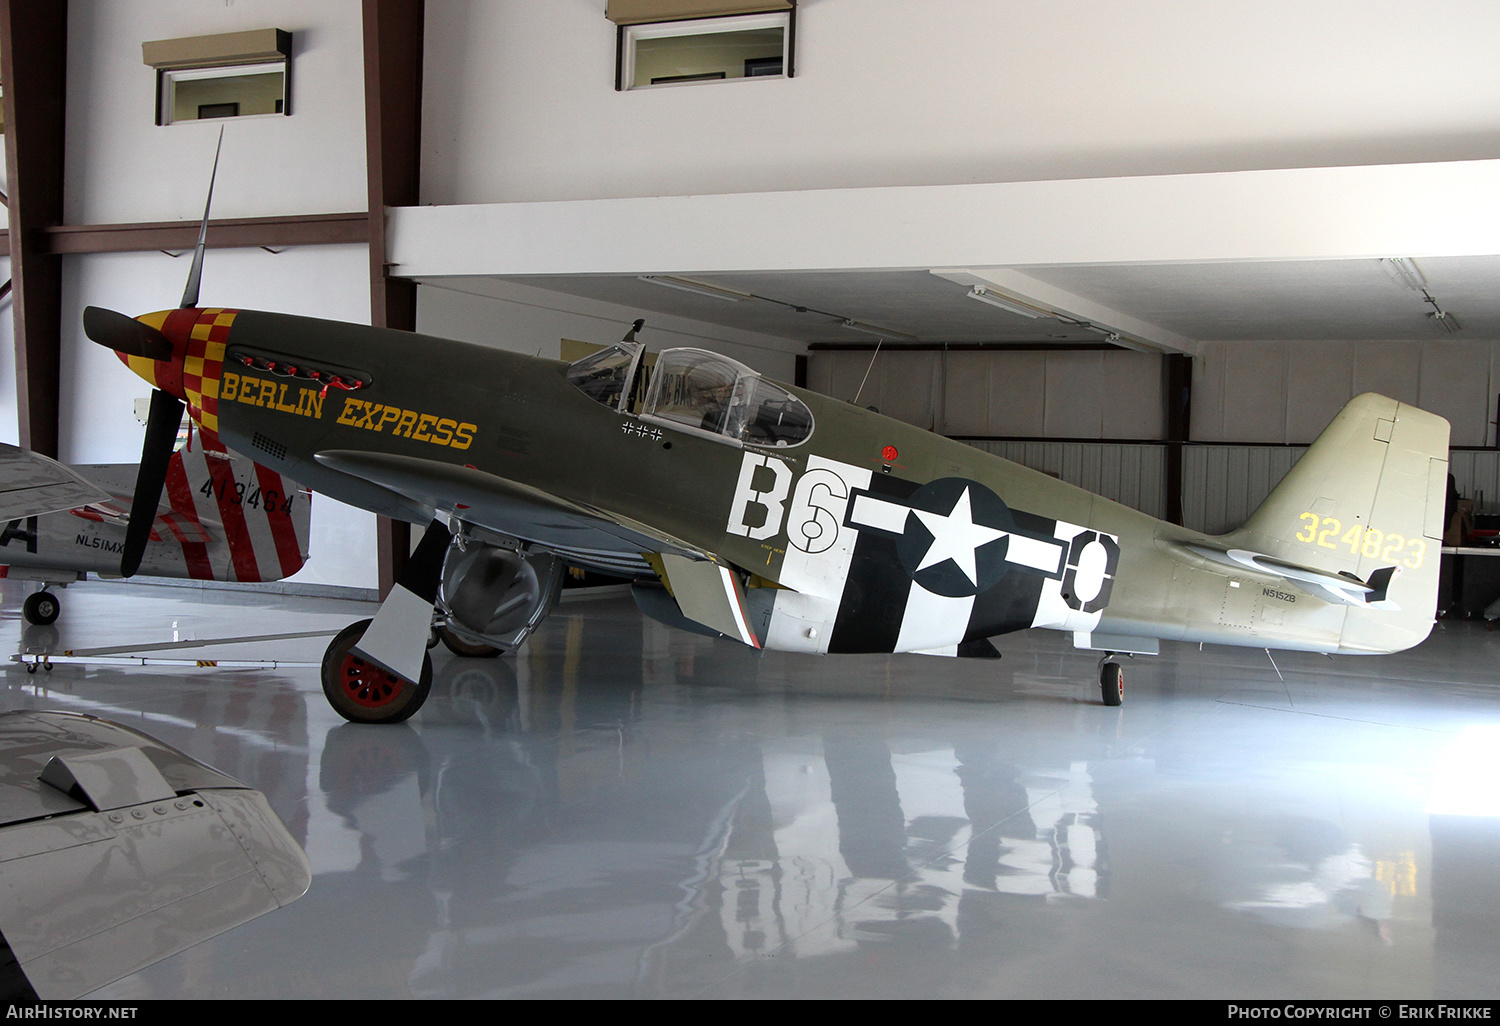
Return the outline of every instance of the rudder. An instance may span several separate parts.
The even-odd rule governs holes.
[[[1415,645],[1430,633],[1436,604],[1448,463],[1449,422],[1438,416],[1372,392],[1351,400],[1240,529],[1223,539],[1232,547],[1246,549],[1319,570],[1353,576],[1367,582],[1382,567],[1397,567],[1384,602],[1347,608],[1338,650],[1346,652],[1395,652]]]

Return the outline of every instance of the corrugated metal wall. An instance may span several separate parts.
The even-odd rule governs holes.
[[[1442,338],[1423,341],[1202,343],[1194,360],[1191,438],[1197,441],[1310,443],[1351,397],[1366,392],[1377,392],[1443,416],[1451,422],[1453,445],[1488,445],[1496,437],[1492,425],[1500,383],[1500,344]]]
[[[1500,450],[1450,452],[1450,471],[1454,476],[1460,494],[1466,498],[1474,499],[1476,512],[1500,512]]]
[[[1238,528],[1306,451],[1306,446],[1248,446],[1189,444],[1183,450],[1183,525],[1212,535]],[[973,442],[976,448],[1047,473],[1158,518],[1165,517],[1165,445],[1136,445],[1102,442]],[[1450,467],[1461,495],[1475,500],[1477,512],[1500,511],[1500,450],[1450,452]]]
[[[1183,525],[1212,534],[1219,534],[1241,525],[1305,451],[1307,447],[1269,447],[1202,445],[1184,446],[1183,463]]]
[[[1159,518],[1165,516],[1165,446],[1088,442],[1035,442],[971,442],[975,447],[1000,457],[1049,474],[1062,480]]]
[[[1008,435],[1083,438],[1155,439],[1164,435],[1161,358],[1124,350],[997,351],[904,351],[892,346],[876,355],[869,351],[814,351],[808,358],[808,385],[813,391],[876,408],[883,414],[947,435]]]
[[[1159,518],[1165,514],[1166,445],[1109,441],[1164,438],[1163,378],[1158,357],[1124,351],[885,351],[872,364],[870,351],[817,351],[809,356],[809,385],[816,391],[852,400],[869,371],[859,401],[893,417],[948,435],[1022,435],[1048,440],[970,442],[977,448],[1049,474]],[[1440,413],[1452,421],[1454,445],[1486,445],[1492,390],[1500,384],[1500,345],[1445,342],[1312,344],[1308,343],[1203,344],[1194,365],[1192,442],[1183,449],[1183,514],[1185,526],[1215,534],[1237,528],[1264,499],[1348,399],[1364,391],[1377,391]],[[1500,508],[1500,450],[1452,452],[1451,468],[1461,494],[1474,498],[1480,512]],[[1235,442],[1302,444],[1242,445]]]

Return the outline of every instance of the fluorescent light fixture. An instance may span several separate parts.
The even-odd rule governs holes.
[[[1125,349],[1153,355],[1163,355],[1164,350],[1150,344],[1122,336],[1116,332],[1109,331],[1105,333],[1104,341]]]
[[[852,330],[874,335],[883,338],[898,338],[910,341],[916,341],[916,336],[850,319],[845,319],[840,322],[842,327]]]
[[[667,275],[638,275],[639,280],[662,286],[721,300],[736,302],[756,298],[751,294],[738,291],[691,279]]]
[[[1381,259],[1382,266],[1394,281],[1414,291],[1421,293],[1423,300],[1431,306],[1432,310],[1427,316],[1431,319],[1448,334],[1457,334],[1462,330],[1461,325],[1453,315],[1442,308],[1437,299],[1430,293],[1428,280],[1412,258],[1397,257]]]
[[[974,286],[966,297],[976,300],[1012,313],[1034,319],[1044,316],[1053,316],[1052,312],[1034,308],[990,290],[982,286]]]
[[[1436,310],[1428,315],[1449,334],[1456,334],[1461,330],[1461,326],[1455,317],[1450,313],[1434,305]]]
[[[1412,258],[1396,257],[1382,259],[1382,265],[1390,277],[1399,284],[1415,291],[1425,292],[1428,284],[1425,276]]]

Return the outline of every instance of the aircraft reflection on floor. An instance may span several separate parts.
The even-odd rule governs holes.
[[[1045,899],[1102,897],[1109,878],[1099,817],[1084,766],[1074,766],[1053,777],[1006,764],[981,745],[892,752],[884,740],[826,737],[810,740],[805,752],[764,752],[763,792],[752,784],[733,812],[718,869],[720,919],[729,947],[738,960],[753,960],[773,948],[801,957],[855,951],[862,944],[917,931],[958,944],[966,894],[985,893]],[[977,806],[1003,814],[997,827],[975,835],[968,812]],[[831,935],[810,932],[831,919],[839,924]]]
[[[650,949],[662,956],[689,935],[748,962],[775,948],[803,957],[858,950],[861,944],[920,931],[928,942],[959,943],[965,896],[977,892],[1043,901],[1101,897],[1109,879],[1101,821],[1085,765],[1023,769],[980,740],[956,745],[884,737],[861,729],[811,736],[712,739],[712,726],[702,743],[716,748],[712,775],[677,781],[661,747],[685,741],[642,716],[643,688],[686,686],[697,654],[713,642],[644,621],[640,643],[647,678],[610,682],[637,657],[610,644],[610,666],[599,665],[601,645],[584,646],[576,619],[567,625],[561,653],[537,645],[516,661],[452,661],[440,667],[421,732],[402,726],[376,732],[343,725],[330,732],[321,763],[323,790],[347,796],[331,807],[350,834],[345,840],[309,840],[310,852],[351,871],[358,868],[333,853],[373,855],[383,875],[427,848],[435,857],[434,872],[457,881],[469,874],[438,869],[484,832],[480,858],[493,859],[497,843],[512,852],[491,901],[547,889],[628,876],[663,858],[689,862],[670,908],[672,925]],[[580,825],[602,815],[604,836],[614,836],[622,804],[602,797],[636,780],[647,793],[666,790],[698,813],[702,834],[687,837],[680,816],[628,831],[633,839],[601,842],[597,831]],[[487,740],[431,761],[422,748],[432,731],[479,722]],[[468,951],[478,939],[455,924],[455,935],[431,945],[430,957]],[[382,767],[349,798],[348,767]],[[408,825],[421,822],[424,805],[434,813],[435,837],[413,837]],[[832,935],[813,931],[831,920],[840,924]],[[644,816],[640,802],[624,801],[633,816]],[[589,933],[575,920],[569,933]]]
[[[269,925],[248,924],[114,984],[98,997],[720,996],[840,997],[1476,994],[1492,986],[1495,830],[1476,832],[1473,815],[1429,815],[1428,797],[1463,723],[1500,719],[1500,694],[1454,676],[1454,648],[1399,658],[1404,679],[1381,678],[1375,705],[1362,663],[1287,667],[1285,684],[1239,653],[1173,652],[1158,685],[1127,711],[1101,708],[1075,680],[1078,656],[1044,635],[983,675],[933,672],[920,657],[852,656],[811,675],[798,657],[754,654],[642,621],[628,605],[603,601],[563,606],[516,659],[436,659],[437,682],[419,723],[372,730],[340,725],[311,671],[186,673],[61,666],[48,675],[11,668],[0,705],[92,712],[144,726],[168,742],[262,787],[313,863],[313,888]],[[82,586],[63,644],[116,629],[118,613],[91,620],[97,586]],[[163,624],[212,607],[199,595],[162,599]],[[157,616],[150,588],[134,588],[128,601],[136,619]],[[264,631],[242,606],[223,606],[231,631]],[[347,936],[379,937],[372,950],[347,958]],[[297,611],[308,625],[350,614]],[[286,616],[288,604],[252,616]]]
[[[355,763],[409,768],[388,778],[384,800],[342,810],[359,840],[344,847],[374,855],[387,875],[421,845],[393,824],[415,822],[423,806],[435,812],[433,834],[422,840],[432,857],[444,926],[430,934],[412,983],[417,993],[440,995],[514,931],[473,922],[469,904],[479,899],[501,907],[499,920],[549,930],[529,915],[541,892],[573,893],[564,931],[581,950],[567,972],[629,973],[638,993],[667,993],[689,950],[752,966],[774,952],[779,959],[850,955],[881,942],[962,949],[966,924],[992,936],[996,913],[1111,896],[1108,826],[1086,761],[1036,762],[977,729],[936,741],[903,735],[899,720],[849,723],[830,730],[826,714],[808,714],[808,733],[797,730],[801,700],[789,693],[780,724],[721,737],[730,688],[705,681],[704,664],[714,660],[713,642],[645,622],[585,645],[582,619],[572,618],[555,647],[537,645],[516,661],[450,662],[441,667],[423,731],[379,732],[397,747],[377,756],[368,749],[374,733],[336,727],[324,754],[325,773],[352,755],[336,738],[366,751]],[[1389,858],[1371,858],[1327,821],[1280,826],[1274,844],[1259,837],[1224,838],[1220,906],[1287,929],[1332,928],[1346,921],[1360,921],[1388,942],[1391,905],[1401,871]],[[660,894],[651,917],[671,924],[631,932],[646,949],[631,969],[617,919],[631,906],[612,904],[613,881],[653,876],[663,862],[674,864],[674,894]],[[482,723],[483,746],[450,748],[431,764],[411,752],[433,730],[455,730]],[[653,695],[659,689],[705,691],[692,734],[660,719],[683,695]],[[1068,674],[1042,665],[1021,689],[1045,694]],[[512,993],[551,992],[544,972]],[[665,795],[670,816],[639,795]],[[472,889],[475,876],[488,877],[484,896]],[[681,764],[700,770],[684,779]]]
[[[1375,864],[1365,856],[1359,844],[1350,844],[1340,849],[1310,857],[1308,861],[1291,861],[1267,874],[1277,878],[1262,885],[1255,898],[1226,902],[1227,907],[1252,914],[1272,925],[1304,929],[1330,928],[1349,920],[1362,921],[1388,941],[1392,899],[1390,888],[1377,879]]]

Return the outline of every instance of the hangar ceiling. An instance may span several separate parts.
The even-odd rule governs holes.
[[[633,311],[672,315],[787,340],[789,352],[815,345],[868,343],[875,334],[894,342],[1079,344],[1117,335],[1129,349],[1196,354],[1199,343],[1305,342],[1491,342],[1500,340],[1500,159],[1098,179],[405,207],[390,210],[392,274],[435,285],[492,295],[519,284],[602,301]],[[1057,316],[1029,317],[970,299],[975,287]],[[730,299],[660,286],[664,276],[730,292]],[[1433,317],[1434,303],[1456,319],[1457,331]]]
[[[1460,331],[1450,334],[1437,324],[1423,295],[1395,278],[1380,259],[1200,262],[1090,265],[1037,265],[1014,268],[1028,277],[1197,342],[1430,340],[1500,341],[1500,256],[1417,257],[1429,293],[1458,320]],[[843,318],[891,330],[890,342],[1057,343],[1100,341],[1100,333],[1053,318],[1029,318],[968,299],[966,287],[924,269],[867,271],[681,272],[679,276],[756,297],[732,302],[657,285],[632,275],[608,274],[498,276],[502,280],[617,304],[642,311],[679,316],[807,343],[869,343],[871,334],[842,327]],[[466,279],[476,291],[483,291],[482,279]]]

